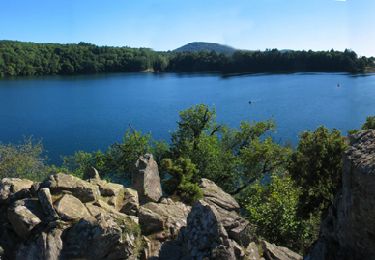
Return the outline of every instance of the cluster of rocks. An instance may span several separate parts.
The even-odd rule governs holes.
[[[235,199],[226,193],[210,180],[202,179],[200,184],[204,197],[192,206],[162,196],[158,167],[152,156],[148,153],[136,162],[137,169],[132,175],[132,189],[102,180],[96,170],[92,169],[86,173],[85,180],[63,173],[54,174],[42,183],[36,183],[29,180],[6,178],[0,181],[0,259],[173,259],[303,259],[299,255],[284,247],[279,247],[264,241],[259,241],[254,237],[252,225],[238,214],[239,206]]]
[[[342,178],[342,187],[341,192],[337,194],[333,205],[330,209],[328,215],[322,222],[319,239],[314,245],[306,259],[375,259],[375,163],[375,130],[368,130],[366,131],[361,131],[349,137],[350,145],[344,156],[344,166]]]

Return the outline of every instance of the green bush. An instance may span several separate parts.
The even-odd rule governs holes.
[[[164,159],[161,163],[161,167],[169,176],[163,183],[163,187],[166,192],[170,195],[176,195],[183,201],[190,204],[198,200],[203,196],[202,192],[197,183],[198,181],[197,175],[198,171],[195,166],[190,159],[180,158],[176,160]]]
[[[23,143],[15,145],[9,144],[0,144],[0,179],[5,178],[24,178],[36,181],[41,181],[52,171],[52,167],[49,167],[45,165],[46,159],[43,155],[43,147],[41,142],[36,142],[31,138],[27,138],[29,139],[25,139]]]

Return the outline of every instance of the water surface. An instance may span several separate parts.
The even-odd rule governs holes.
[[[42,139],[51,162],[58,162],[61,155],[68,155],[77,150],[92,151],[98,149],[104,149],[109,145],[120,140],[129,125],[144,132],[151,132],[155,139],[169,139],[170,133],[175,129],[179,111],[198,103],[204,103],[216,108],[218,121],[237,127],[241,120],[259,120],[274,119],[278,125],[275,137],[278,141],[295,143],[301,130],[314,129],[320,125],[338,129],[344,132],[351,129],[359,128],[367,116],[375,114],[375,75],[354,76],[347,74],[314,73],[302,74],[263,74],[228,77],[213,74],[180,74],[122,73],[81,76],[50,76],[46,77],[6,79],[0,80],[0,141],[5,143],[22,141],[24,135]]]

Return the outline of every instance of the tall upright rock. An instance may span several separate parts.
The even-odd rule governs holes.
[[[149,202],[158,202],[162,195],[162,191],[161,187],[159,174],[157,162],[153,158],[153,154],[146,154],[138,159],[136,163],[136,170],[132,174],[132,187],[138,191],[139,201],[143,204]]]
[[[321,225],[320,236],[318,240],[312,248],[306,259],[375,259],[375,154],[375,130],[369,130],[367,131],[361,131],[356,134],[349,137],[350,141],[350,147],[346,152],[343,160],[344,164],[342,189],[340,193],[336,195],[335,201],[328,214]]]

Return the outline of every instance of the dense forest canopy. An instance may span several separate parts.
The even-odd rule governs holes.
[[[340,51],[280,51],[276,49],[261,51],[237,51],[230,55],[213,51],[191,52],[159,52],[146,48],[117,47],[101,46],[86,43],[72,44],[38,43],[31,43],[11,41],[0,41],[0,77],[10,76],[73,74],[82,74],[108,72],[137,72],[141,71],[178,72],[219,72],[224,73],[269,72],[319,71],[326,72],[363,72],[368,67],[374,67],[375,58],[358,57],[356,53],[350,50]]]

